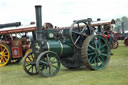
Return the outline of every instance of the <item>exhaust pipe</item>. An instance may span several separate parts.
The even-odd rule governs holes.
[[[37,5],[35,6],[36,18],[36,24],[37,28],[36,31],[36,40],[37,40],[41,41],[42,39],[42,16],[41,7],[42,9],[41,5]]]

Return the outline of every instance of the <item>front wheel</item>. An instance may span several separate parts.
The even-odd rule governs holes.
[[[36,62],[36,66],[39,73],[40,74],[44,77],[50,77],[54,76],[59,72],[60,68],[60,60],[58,56],[55,52],[49,51],[44,51],[46,52],[42,52],[38,57]]]

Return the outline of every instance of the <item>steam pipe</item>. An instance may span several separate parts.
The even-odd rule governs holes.
[[[41,5],[37,5],[35,6],[36,16],[36,23],[37,27],[36,34],[36,40],[40,40],[38,41],[42,40],[42,16],[41,9]]]

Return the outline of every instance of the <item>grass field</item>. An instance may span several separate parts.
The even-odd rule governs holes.
[[[55,77],[49,78],[44,78],[39,75],[31,76],[25,73],[22,66],[22,62],[19,64],[12,64],[4,67],[0,67],[0,85],[128,85],[128,47],[125,47],[121,40],[120,42],[120,46],[116,49],[112,50],[112,51],[114,55],[112,56],[111,57],[110,61],[107,67],[104,69],[97,71],[91,71],[87,69],[71,70],[69,70],[61,66],[61,70],[60,71]]]

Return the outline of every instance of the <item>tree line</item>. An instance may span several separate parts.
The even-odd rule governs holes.
[[[123,27],[125,32],[127,30],[128,32],[128,17],[124,16],[120,18],[118,18],[114,21],[116,22],[115,25],[115,31],[118,32],[122,32],[122,29]]]

